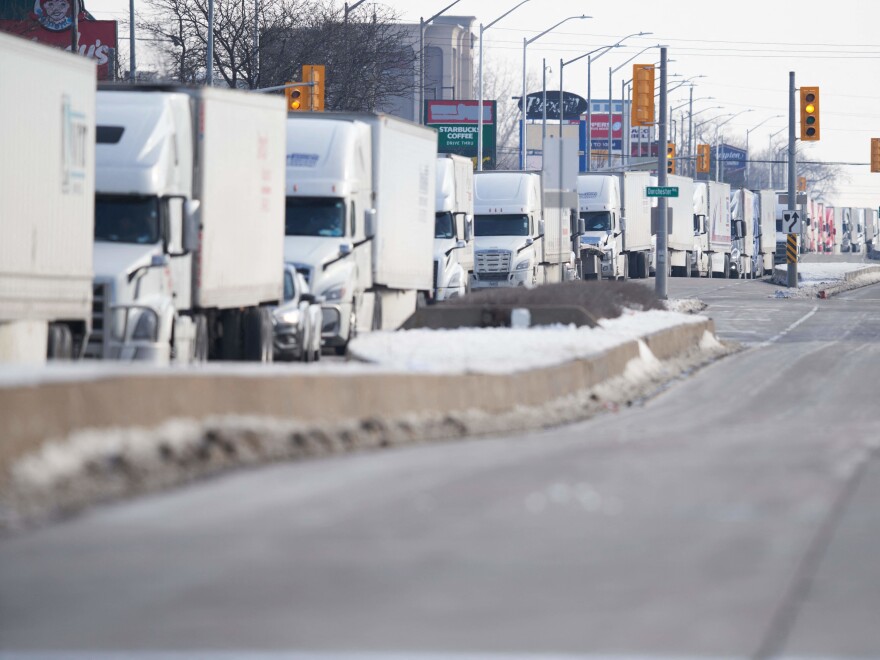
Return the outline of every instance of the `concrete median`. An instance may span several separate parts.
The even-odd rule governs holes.
[[[3,421],[0,448],[0,491],[7,503],[16,499],[22,487],[15,467],[40,455],[49,443],[56,449],[84,433],[110,433],[124,429],[155,429],[174,420],[190,420],[201,424],[224,417],[277,420],[332,433],[334,429],[363,425],[365,420],[380,420],[377,426],[420,416],[435,420],[448,420],[472,410],[495,418],[522,408],[535,409],[589,390],[624,374],[628,365],[642,354],[638,340],[628,340],[588,358],[511,374],[475,373],[440,374],[372,371],[364,365],[347,374],[341,369],[334,372],[259,373],[253,369],[244,376],[233,373],[163,373],[100,377],[83,380],[0,387],[0,417]],[[659,361],[698,352],[708,334],[714,339],[712,320],[695,319],[688,323],[650,333],[641,339]],[[189,459],[185,477],[161,479],[163,486],[219,470],[216,461],[199,471]],[[78,498],[74,508],[108,496],[99,494]],[[129,494],[152,488],[130,484],[115,494]],[[65,510],[65,501],[50,497],[49,508]],[[236,463],[235,457],[226,457],[219,469],[227,469]],[[370,444],[382,446],[385,442],[371,434]],[[87,476],[91,468],[83,466],[73,472]],[[452,435],[468,435],[467,431],[457,427]],[[338,446],[345,451],[355,447],[343,442]],[[422,439],[416,429],[409,434],[415,440]],[[331,442],[321,452],[332,453]],[[157,446],[156,452],[168,451]]]

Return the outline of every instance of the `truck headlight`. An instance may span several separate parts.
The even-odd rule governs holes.
[[[329,289],[325,291],[323,296],[326,302],[338,301],[345,299],[346,290],[344,285],[340,285]]]
[[[158,337],[158,324],[159,326],[158,316],[155,311],[148,309],[142,309],[139,315],[132,334],[132,339],[153,342],[157,341]]]
[[[530,261],[529,260],[525,260],[520,262],[516,265],[515,270],[520,271],[528,269],[531,265]]]

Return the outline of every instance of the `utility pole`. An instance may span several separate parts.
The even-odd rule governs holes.
[[[206,86],[213,86],[213,63],[214,19],[214,0],[208,0],[208,28],[207,43],[206,66]]]
[[[72,15],[71,32],[71,51],[74,55],[79,53],[79,37],[78,18],[80,11],[80,0],[73,0],[71,6]]]
[[[136,52],[135,29],[135,21],[134,0],[129,0],[129,11],[130,33],[129,37],[130,41],[130,73],[129,78],[131,83],[136,83],[136,73],[137,69],[136,64]]]
[[[660,68],[658,157],[657,165],[658,181],[658,186],[664,187],[668,184],[666,157],[667,131],[667,114],[668,110],[667,95],[667,47],[660,47]],[[655,291],[657,296],[662,300],[667,300],[668,225],[667,218],[668,202],[667,198],[661,196],[658,200],[658,218],[656,243],[657,255],[656,260]]]
[[[796,213],[796,138],[795,97],[796,93],[795,80],[795,72],[791,71],[789,75],[789,133],[788,158],[789,162],[788,177],[788,210],[790,215]],[[798,284],[797,260],[798,252],[796,248],[793,260],[790,254],[787,258],[787,287],[792,288],[797,288]],[[793,242],[797,245],[798,235],[791,233],[787,237],[787,245],[790,253],[790,247]]]

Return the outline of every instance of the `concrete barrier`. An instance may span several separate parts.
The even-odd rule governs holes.
[[[516,374],[320,373],[250,375],[160,372],[153,375],[111,376],[79,381],[0,387],[0,491],[10,475],[10,468],[23,457],[39,450],[47,440],[62,441],[77,431],[133,427],[154,428],[173,419],[203,420],[222,415],[256,416],[318,424],[362,419],[397,418],[410,414],[440,414],[478,409],[490,413],[502,413],[521,406],[539,406],[593,387],[624,372],[629,361],[639,357],[638,342],[633,339],[592,357],[528,371],[528,377]],[[698,348],[706,332],[715,333],[710,318],[648,334],[642,338],[658,359],[665,360]]]

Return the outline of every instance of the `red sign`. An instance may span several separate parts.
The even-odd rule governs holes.
[[[111,49],[117,49],[117,22],[88,20],[84,13],[78,22],[79,34],[79,54],[97,61],[97,75],[99,80],[110,80],[110,59]],[[71,23],[69,16],[54,20],[44,11],[39,14],[34,14],[31,20],[0,20],[0,30],[51,46],[71,51]],[[35,7],[40,7],[45,0],[37,0]],[[47,3],[53,7],[58,3]]]
[[[607,137],[608,133],[608,113],[591,113],[591,137],[596,138]],[[623,123],[621,114],[617,113],[612,114],[612,139],[620,139],[623,134]]]

